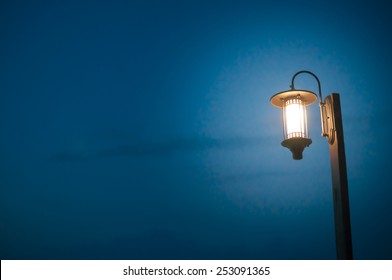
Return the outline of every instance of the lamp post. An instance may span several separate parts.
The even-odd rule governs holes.
[[[303,150],[313,142],[308,137],[306,107],[317,101],[317,95],[311,91],[296,89],[294,83],[296,77],[300,74],[308,74],[314,77],[317,81],[320,100],[319,102],[321,119],[322,136],[326,137],[328,144],[329,142],[332,179],[332,185],[334,208],[335,232],[337,259],[353,259],[349,205],[348,189],[346,165],[342,120],[339,94],[333,93],[325,98],[325,100],[322,99],[321,86],[319,79],[315,74],[309,71],[303,70],[293,75],[291,83],[290,90],[277,93],[271,97],[270,103],[276,107],[282,108],[284,139],[281,144],[291,150],[294,159],[298,160],[302,159]]]

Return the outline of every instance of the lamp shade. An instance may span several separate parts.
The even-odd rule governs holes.
[[[282,108],[283,120],[283,125],[284,139],[282,143],[282,146],[289,148],[293,155],[293,159],[297,160],[302,159],[302,154],[305,147],[309,146],[313,142],[308,137],[306,109],[307,106],[314,103],[317,99],[317,95],[311,91],[301,90],[291,90],[278,93],[271,97],[270,103],[276,107]]]

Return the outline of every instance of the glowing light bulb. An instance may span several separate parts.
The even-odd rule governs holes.
[[[285,139],[296,138],[300,137],[304,138],[307,137],[306,124],[306,111],[305,106],[301,99],[293,98],[295,99],[289,99],[285,101],[284,111],[285,125]]]

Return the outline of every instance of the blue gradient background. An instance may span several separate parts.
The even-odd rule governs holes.
[[[335,259],[333,208],[328,144],[321,136],[318,106],[314,105],[308,110],[309,129],[313,144],[305,150],[303,161],[293,161],[288,150],[280,146],[282,139],[281,112],[269,104],[269,98],[278,91],[288,90],[292,75],[303,68],[316,73],[321,80],[324,96],[332,92],[340,92],[345,134],[354,255],[358,259],[392,259],[392,205],[390,131],[391,79],[391,8],[387,1],[67,1],[0,1],[0,259]],[[312,77],[304,75],[297,78],[296,87],[316,91],[318,86]]]

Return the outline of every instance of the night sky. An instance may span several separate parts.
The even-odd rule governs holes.
[[[345,137],[354,259],[392,259],[391,119],[392,11],[387,1],[84,1],[8,1],[0,1],[0,259],[336,259],[329,151],[328,143],[321,135],[319,109],[317,103],[308,108],[309,135],[314,143],[304,151],[303,160],[294,161],[289,150],[280,146],[283,139],[281,112],[268,102],[272,94],[289,89],[292,75],[300,70],[312,70],[320,79],[324,97],[333,92],[340,93]],[[296,87],[317,92],[317,83],[311,76],[301,75],[296,80]]]

